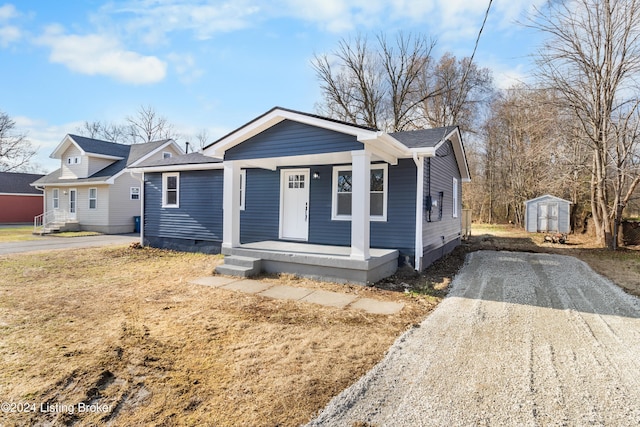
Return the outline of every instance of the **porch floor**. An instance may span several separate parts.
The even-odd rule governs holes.
[[[246,243],[234,248],[222,248],[222,253],[226,255],[246,256],[261,259],[262,271],[269,273],[290,273],[319,280],[343,283],[369,284],[391,275],[397,270],[399,252],[394,249],[385,249],[371,248],[369,260],[355,260],[350,257],[351,248],[347,246],[319,245],[299,242],[277,241],[260,241],[262,242]]]

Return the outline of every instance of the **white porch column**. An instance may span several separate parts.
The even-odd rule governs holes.
[[[233,161],[223,161],[224,175],[223,198],[223,238],[222,247],[230,248],[239,246],[240,242],[240,169],[237,162]]]
[[[371,153],[365,149],[361,151],[352,151],[352,213],[351,218],[351,258],[361,260],[366,260],[370,258],[370,187]]]

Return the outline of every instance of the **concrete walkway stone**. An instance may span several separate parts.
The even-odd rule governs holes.
[[[305,288],[301,288],[288,286],[284,285],[274,286],[260,293],[261,296],[277,299],[298,300],[302,299],[313,292],[312,290]]]
[[[276,299],[292,300],[322,305],[329,307],[358,309],[373,314],[388,315],[397,313],[404,307],[403,303],[384,301],[368,298],[360,298],[354,295],[335,292],[282,285],[274,285],[251,279],[243,279],[221,276],[208,276],[191,280],[189,283],[223,289],[255,294],[265,297]]]
[[[301,301],[334,307],[343,308],[357,299],[357,296],[328,291],[320,290],[316,290],[308,295],[301,299]]]
[[[246,280],[238,280],[221,287],[221,288],[231,290],[243,292],[248,293],[258,293],[263,291],[271,287],[272,285],[257,281],[248,279]]]

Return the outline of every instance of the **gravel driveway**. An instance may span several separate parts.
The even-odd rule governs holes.
[[[454,280],[450,294],[420,326],[409,331],[399,338],[381,362],[355,384],[336,397],[310,425],[315,426],[546,425],[640,425],[640,302],[594,272],[583,262],[571,257],[541,254],[483,251],[470,254],[465,265]]]

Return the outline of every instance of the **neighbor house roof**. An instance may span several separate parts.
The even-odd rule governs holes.
[[[124,171],[126,167],[145,161],[146,157],[170,145],[174,145],[177,150],[182,151],[171,138],[147,143],[127,145],[83,137],[75,135],[67,135],[56,149],[51,157],[59,158],[69,144],[74,144],[86,155],[113,159],[115,161],[101,170],[85,178],[60,178],[62,172],[61,168],[37,180],[33,185],[48,185],[55,184],[60,185],[86,183],[103,183],[113,179]]]
[[[146,172],[157,171],[171,171],[186,170],[209,169],[222,168],[222,160],[208,156],[206,156],[199,152],[191,153],[179,156],[175,156],[170,158],[152,161],[147,161],[141,162],[130,169],[135,170],[141,169]]]
[[[42,191],[30,186],[31,183],[43,177],[45,175],[37,174],[6,172],[0,172],[0,194],[27,194],[42,195]]]

